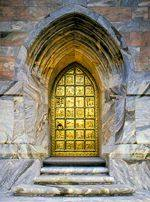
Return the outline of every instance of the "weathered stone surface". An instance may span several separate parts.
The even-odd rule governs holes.
[[[11,142],[13,138],[13,131],[14,129],[13,130],[14,118],[14,105],[13,100],[9,99],[11,100],[6,100],[0,99],[0,144],[6,144]]]
[[[132,1],[128,0],[119,0],[121,1],[115,0],[100,0],[102,1],[96,0],[88,0],[88,6],[106,6],[110,7],[114,6],[115,7],[134,7],[134,8],[138,6],[142,6],[150,4],[148,2],[144,2],[141,0],[136,0]]]
[[[0,56],[0,79],[3,80],[12,80],[14,77],[14,68],[15,58],[11,56],[7,57],[9,56],[5,57],[6,56]]]
[[[25,133],[24,116],[24,100],[22,96],[17,96],[15,97],[14,98],[14,128],[13,139],[13,143],[21,143],[25,144],[28,143],[28,140]]]
[[[107,167],[99,167],[101,166],[96,164],[91,166],[90,161],[93,161],[92,157],[88,163],[89,167],[84,165],[86,161],[84,158],[80,158],[80,164],[74,165],[74,167],[66,167],[66,162],[64,157],[61,166],[57,166],[57,168],[55,164],[50,166],[44,164],[42,165],[46,166],[41,169],[41,176],[34,178],[34,184],[41,184],[39,185],[34,185],[30,186],[25,185],[20,185],[12,189],[13,193],[17,195],[35,196],[39,195],[46,196],[68,195],[73,196],[84,195],[89,195],[87,196],[97,195],[101,196],[102,195],[127,195],[135,193],[133,188],[132,188],[114,184],[114,178],[110,177],[106,171]],[[57,158],[52,158],[52,162],[59,160]],[[74,158],[72,161],[70,157],[70,161],[76,162]],[[71,165],[69,161],[67,165]],[[42,186],[47,185],[49,186]],[[50,161],[51,157],[49,160]]]
[[[132,11],[132,18],[136,18],[141,17],[144,19],[148,19],[149,17],[149,8],[147,7],[139,7],[135,9]]]
[[[30,31],[34,28],[35,24],[39,21],[22,21],[16,20],[18,21],[11,21],[13,20],[5,22],[0,22],[0,28],[1,32],[16,32],[14,31],[22,32],[26,33]]]
[[[150,190],[150,162],[149,160],[141,161],[136,161],[128,162],[121,159],[110,159],[110,175],[113,176],[118,183],[121,183],[126,185],[130,185],[137,189],[141,189]]]
[[[115,102],[115,125],[114,129],[115,133],[117,133],[123,125],[125,113],[125,98],[123,97],[119,98],[119,95]]]
[[[130,77],[128,83],[127,90],[127,94],[130,95],[139,95],[143,96],[146,95],[150,95],[150,75],[149,71],[146,72],[142,71],[140,72],[135,74]]]
[[[41,173],[44,174],[56,174],[54,175],[61,174],[107,174],[108,172],[108,168],[104,167],[91,167],[93,166],[87,167],[71,167],[65,166],[61,167],[56,166],[54,167],[44,167],[41,169]]]
[[[1,45],[4,46],[18,46],[22,45],[25,41],[26,37],[27,39],[28,34],[29,33],[16,31],[12,32],[13,31],[9,32],[4,31],[6,32],[2,32],[0,33],[1,35]]]
[[[15,81],[10,84],[12,85],[7,85],[6,84],[7,88],[6,90],[2,92],[4,96],[13,96],[22,97],[23,95],[23,82],[21,81]]]
[[[119,144],[121,145],[116,145],[116,146],[112,152],[110,152],[109,156],[112,158],[128,160],[129,161],[136,160],[140,160],[149,159],[150,157],[150,147],[148,145],[138,144]]]
[[[125,22],[130,20],[132,16],[131,11],[131,9],[129,8],[122,8],[108,7],[110,8],[106,7],[102,7],[96,6],[98,7],[89,7],[91,8],[96,12],[102,14],[100,15],[104,15],[107,18],[112,22]]]
[[[18,53],[19,49],[19,47],[8,46],[10,47],[1,46],[0,51],[0,56],[7,56],[16,57]]]
[[[7,92],[11,87],[15,85],[16,81],[0,81],[0,87],[1,85],[0,90],[0,94],[1,96],[5,94],[5,92]]]
[[[31,158],[40,159],[44,157],[47,157],[48,155],[48,150],[44,148],[40,145],[23,144],[18,144],[11,143],[7,144],[0,144],[0,156],[3,158],[20,158],[18,159],[26,158],[30,159]]]
[[[14,144],[9,144],[11,143],[7,144],[9,143],[5,144],[3,143],[1,144],[0,145],[0,156],[3,158],[17,158],[18,154],[18,145]]]
[[[11,3],[11,6],[18,6],[16,7],[21,6],[28,6],[26,7],[31,6],[53,6],[60,5],[62,4],[62,0],[56,0],[58,1],[54,0],[41,0],[43,1],[35,0],[26,1],[22,0],[12,0],[4,1],[6,0],[1,0],[1,6],[10,6]]]
[[[2,15],[0,17],[0,21],[15,21],[16,19],[20,21],[29,21],[27,20],[35,21],[33,20],[37,21],[42,19],[51,12],[58,8],[58,5],[55,4],[54,6],[31,6],[29,5],[28,7],[26,6],[15,7],[11,6],[12,7],[6,6],[1,7],[1,11]],[[17,11],[16,13],[16,8],[19,9]]]
[[[45,102],[42,97],[43,93],[40,89],[36,88],[36,86],[29,86],[25,88],[25,90],[24,94],[26,93],[29,95],[24,97],[24,102],[25,110],[24,108],[25,114],[25,124],[26,136],[28,136],[30,142],[35,143],[33,144],[43,145],[44,148],[48,148],[48,144],[49,140],[48,135],[49,134],[48,127],[48,122],[47,124],[48,119],[47,117],[48,107],[45,103],[44,105]]]
[[[72,4],[77,4],[83,6],[85,6],[86,8],[87,4],[87,0],[63,0],[63,6],[66,6]]]
[[[32,160],[32,163],[28,169],[24,170],[26,171],[22,173],[22,174],[13,185],[13,187],[23,183],[26,184],[33,184],[33,179],[40,174],[40,171],[42,164],[40,160]]]
[[[42,177],[42,175],[34,179],[34,183],[37,184],[45,185],[48,184],[80,184],[110,184],[114,183],[114,178],[111,177],[106,175],[107,176],[99,175],[94,176],[92,175],[87,175],[86,177],[82,175],[74,175],[70,176],[62,175],[43,175]]]
[[[23,160],[8,159],[4,160],[0,159],[0,190],[9,190],[14,186],[12,185],[17,185],[21,183],[19,182],[25,182],[23,183],[29,184],[33,181],[34,177],[38,176],[40,172],[41,164],[42,163],[38,160]]]
[[[90,201],[99,202],[105,202],[103,201],[112,202],[129,202],[127,201],[134,202],[136,201],[141,202],[149,202],[150,194],[148,191],[144,191],[142,192],[137,192],[133,195],[129,196],[100,196],[102,197],[95,196],[91,196],[90,198],[87,196],[80,196],[76,197],[66,196],[62,196],[52,197],[54,196],[45,197],[43,200],[43,197],[37,196],[33,197],[23,196],[15,196],[11,194],[13,193],[8,193],[4,192],[0,193],[0,202],[23,202],[21,201],[28,202],[35,202],[35,200],[38,201],[51,202],[67,202],[71,200],[71,202],[78,202],[78,201],[82,202],[86,202],[90,200]]]
[[[132,115],[126,113],[126,119],[124,124],[123,129],[120,133],[116,135],[116,144],[129,144],[129,143],[133,144],[137,142],[136,139],[136,133],[135,122],[134,118],[132,119],[131,117]]]
[[[87,5],[88,5],[89,8],[95,6],[115,6],[116,4],[116,2],[115,1],[105,0],[98,1],[96,0],[89,0]]]
[[[150,47],[148,46],[144,47],[141,47],[140,52],[138,56],[135,61],[136,66],[136,70],[141,71],[148,71],[149,73],[150,67],[149,69],[150,65],[149,59],[150,51]]]
[[[143,20],[143,18],[135,18],[126,22],[118,22],[120,23],[116,22],[118,23],[113,22],[113,24],[117,29],[118,31],[125,32],[143,32],[150,31],[150,24],[149,20]]]
[[[148,46],[150,45],[150,40],[148,36],[150,35],[150,32],[148,31],[144,32],[136,32],[124,33],[126,34],[130,34],[126,36],[127,45],[130,46],[134,47],[133,46],[139,47]]]
[[[125,104],[126,102],[125,106],[124,111],[125,109],[125,116],[123,117],[122,130],[119,130],[117,134],[116,135],[116,142],[114,143],[119,144],[132,144],[136,143],[136,134],[135,117],[135,97],[133,96],[128,96],[127,98],[126,96]]]
[[[99,196],[103,196],[124,195],[129,195],[133,193],[134,191],[134,189],[132,188],[126,187],[122,185],[100,185],[102,186],[98,185],[78,186],[72,185],[74,186],[69,185],[65,185],[61,186],[60,185],[54,186],[50,186],[26,185],[22,185],[15,187],[13,191],[14,191],[15,195],[37,196],[56,196],[67,195],[80,196],[78,195],[87,196],[92,196],[96,195]]]
[[[137,97],[136,100],[136,105],[135,103],[136,111],[135,117],[136,123],[136,135],[137,143],[140,144],[150,144],[150,97],[148,96],[143,96],[141,97]]]
[[[134,113],[135,111],[135,96],[127,96],[126,99],[126,106],[125,107],[126,111],[128,111],[130,113]]]

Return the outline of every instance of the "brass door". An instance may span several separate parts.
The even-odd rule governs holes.
[[[65,69],[58,77],[55,82],[53,89],[51,101],[51,112],[52,144],[52,156],[98,156],[98,140],[97,118],[98,114],[97,105],[97,89],[94,81],[92,77],[89,72],[79,65],[80,64],[75,63]]]

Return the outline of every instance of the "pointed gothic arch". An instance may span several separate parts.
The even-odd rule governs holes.
[[[86,8],[79,5],[71,5],[60,9],[48,16],[44,18],[41,22],[36,25],[34,29],[30,34],[23,47],[21,48],[16,65],[19,72],[16,72],[16,79],[21,81],[23,80],[24,99],[31,102],[25,102],[26,108],[30,108],[30,113],[34,112],[33,123],[33,127],[26,131],[26,135],[32,135],[34,140],[34,146],[40,146],[41,150],[41,155],[45,156],[49,156],[49,149],[50,145],[49,140],[49,133],[50,127],[48,120],[48,105],[49,107],[48,92],[57,76],[66,66],[74,62],[77,62],[86,67],[94,78],[102,95],[102,145],[103,149],[101,155],[105,154],[108,144],[115,144],[115,137],[111,143],[111,140],[122,127],[124,116],[124,112],[126,88],[128,74],[131,70],[126,46],[120,34],[104,17],[93,12]],[[115,114],[116,107],[118,107],[120,112]],[[28,121],[25,122],[27,129],[28,127]]]

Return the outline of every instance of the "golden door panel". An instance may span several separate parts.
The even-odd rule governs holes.
[[[52,156],[98,156],[98,138],[97,115],[98,111],[97,104],[97,89],[94,81],[91,75],[84,68],[77,64],[74,64],[68,68],[68,70],[62,72],[58,77],[55,82],[52,94],[51,103],[51,119],[52,151]]]

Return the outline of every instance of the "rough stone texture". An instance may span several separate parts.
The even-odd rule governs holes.
[[[135,189],[139,190],[143,189],[146,190],[150,190],[150,182],[149,184],[150,178],[150,162],[149,160],[141,161],[134,161],[130,162],[120,159],[115,159],[111,158],[110,161],[110,175],[114,177],[117,182],[120,183],[133,186]]]
[[[48,156],[48,152],[46,148],[45,150],[41,145],[22,144],[16,144],[12,143],[14,144],[0,144],[0,156],[3,158],[17,158],[22,159],[22,158],[26,159],[33,158],[37,159],[35,158],[41,159],[46,156]]]
[[[112,185],[102,185],[104,186],[97,185],[79,186],[72,185],[74,186],[68,185],[70,186],[66,185],[60,186],[61,185],[53,186],[54,187],[49,186],[27,185],[19,185],[21,186],[16,186],[13,191],[14,191],[15,195],[32,196],[59,196],[63,195],[78,196],[101,196],[105,196],[124,195],[129,195],[133,193],[134,191],[134,189],[130,188],[120,185],[110,186]]]
[[[133,194],[135,190],[131,187],[126,187],[119,184],[114,184],[115,182],[113,177],[109,176],[108,172],[103,172],[107,169],[105,166],[101,167],[100,164],[94,164],[91,168],[91,163],[87,161],[88,163],[86,167],[85,162],[84,158],[80,158],[80,163],[76,165],[72,165],[71,162],[68,162],[68,166],[65,171],[66,163],[65,158],[59,167],[54,164],[53,165],[55,158],[49,158],[49,164],[51,160],[52,164],[48,165],[43,160],[43,166],[44,166],[41,170],[41,175],[37,177],[33,180],[35,185],[30,185],[22,184],[15,186],[12,190],[15,195],[36,196],[68,196],[66,195],[73,196],[92,196],[97,195],[101,196],[124,195],[124,196]],[[102,161],[99,157],[99,163]],[[89,159],[94,162],[92,158]],[[71,165],[74,167],[69,167]],[[98,162],[98,157],[97,160]]]
[[[127,95],[129,95],[136,96],[134,95],[140,96],[138,95],[145,96],[149,96],[150,94],[150,72],[145,72],[143,71],[138,73],[136,72],[135,74],[131,74],[131,76],[129,78],[127,89]]]
[[[116,144],[132,144],[136,143],[136,134],[135,117],[135,97],[133,96],[128,96],[126,99],[125,112],[125,116],[123,120],[123,125],[122,123],[123,127],[122,130],[118,131],[118,132],[115,138],[116,140]]]
[[[82,6],[85,6],[86,8],[87,4],[87,0],[63,0],[63,6],[69,5],[72,4],[78,4]]]
[[[145,97],[140,97],[136,98],[136,104],[135,102],[136,112],[135,118],[136,120],[136,135],[137,143],[140,144],[150,144],[150,106],[150,97],[148,96],[143,96]]]
[[[40,172],[41,164],[42,163],[38,160],[26,160],[4,159],[0,159],[0,191],[5,190],[9,190],[15,185],[17,185],[23,182],[26,184],[31,184],[33,181],[34,177],[38,176]]]
[[[34,179],[34,183],[37,184],[43,185],[50,184],[92,184],[110,184],[114,183],[114,178],[110,177],[111,176],[107,176],[95,175],[97,176],[89,175],[86,176],[82,175],[74,175],[70,176],[62,175],[50,175],[52,176],[46,175],[40,176]]]
[[[150,159],[150,149],[149,145],[139,144],[120,144],[116,145],[114,149],[110,152],[109,157],[112,158],[123,159],[128,161],[141,160],[141,161],[147,159],[147,160]]]
[[[41,169],[41,173],[44,174],[56,174],[54,175],[61,174],[107,174],[109,170],[107,169],[109,168],[103,167],[91,167],[93,166],[87,167],[77,167],[65,166],[61,167],[56,166],[54,167],[44,167]]]
[[[136,202],[134,201],[141,202],[149,202],[150,200],[150,193],[148,192],[139,192],[135,194],[132,196],[107,196],[103,196],[99,197],[99,196],[92,197],[91,195],[90,199],[88,196],[80,197],[81,196],[75,197],[66,197],[68,196],[62,197],[64,196],[56,197],[45,197],[43,200],[43,197],[35,197],[19,196],[15,196],[11,194],[13,193],[8,193],[2,192],[4,193],[0,193],[0,202],[23,202],[36,202],[34,201],[43,202],[41,201],[48,202],[69,202],[67,201],[76,202],[85,202],[89,201],[96,202],[105,202],[103,201],[112,202]]]
[[[1,111],[0,116],[0,144],[3,144],[10,143],[13,138],[13,131],[14,115],[14,104],[12,99],[8,100],[6,100],[0,99],[0,113]]]

